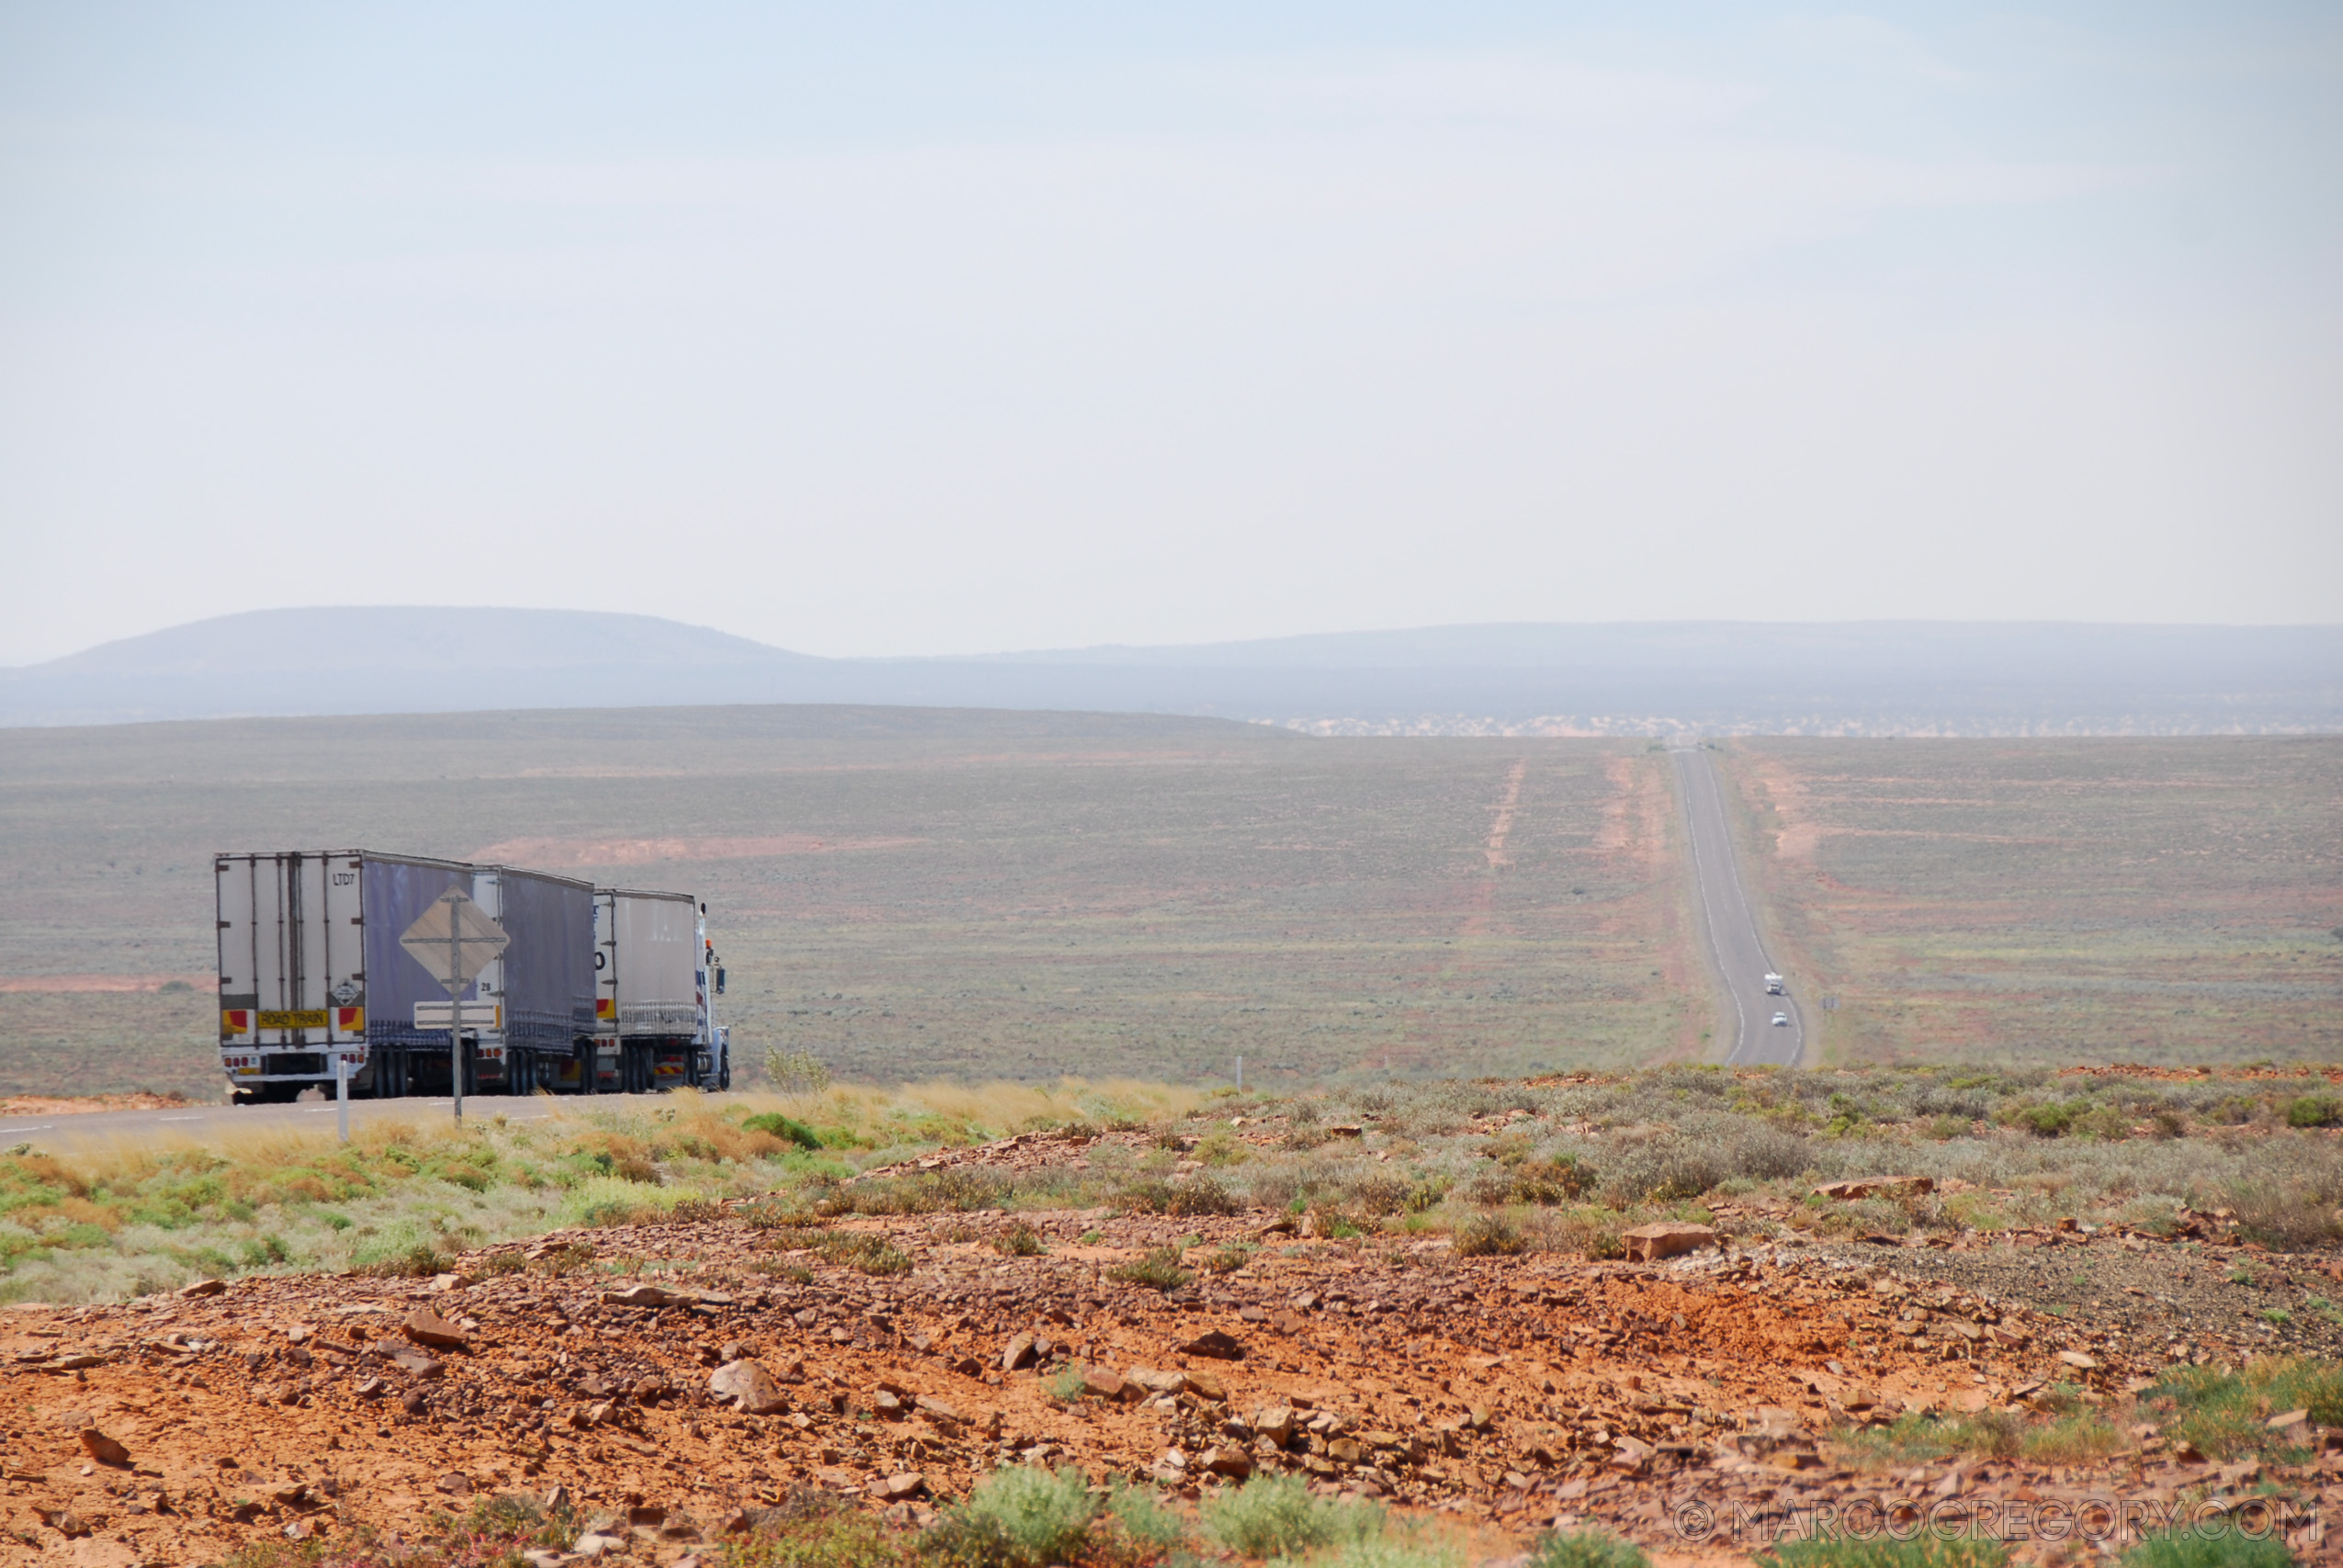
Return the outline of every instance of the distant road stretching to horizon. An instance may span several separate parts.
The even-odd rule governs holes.
[[[1714,970],[1728,997],[1735,1037],[1723,1060],[1729,1066],[1799,1066],[1805,1051],[1802,1012],[1793,995],[1768,995],[1763,976],[1777,970],[1765,952],[1745,891],[1713,761],[1705,748],[1672,748],[1688,823],[1703,937]],[[1787,1015],[1786,1026],[1771,1022],[1776,1012]]]

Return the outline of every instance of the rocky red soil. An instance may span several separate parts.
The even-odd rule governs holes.
[[[2237,1348],[2210,1332],[2174,1350],[2160,1335],[2034,1314],[2020,1304],[1896,1267],[1936,1256],[1719,1244],[1657,1262],[1587,1264],[1545,1255],[1461,1258],[1447,1239],[1332,1241],[1271,1228],[1267,1213],[1185,1220],[1095,1212],[850,1219],[823,1230],[756,1228],[741,1216],[561,1234],[466,1259],[467,1274],[434,1280],[257,1278],[112,1306],[0,1312],[6,1385],[4,1557],[120,1564],[214,1561],[264,1533],[403,1531],[479,1493],[564,1491],[582,1517],[607,1519],[617,1551],[667,1562],[798,1487],[851,1494],[914,1517],[1001,1463],[1045,1462],[1152,1478],[1189,1494],[1258,1472],[1294,1472],[1332,1489],[1521,1530],[1588,1517],[1670,1551],[1703,1506],[1721,1531],[1702,1552],[1745,1554],[1750,1535],[1819,1506],[2224,1495],[2265,1478],[2167,1450],[2154,1440],[2095,1471],[1985,1463],[1863,1475],[1840,1467],[1825,1435],[1913,1411],[2026,1409],[2052,1383],[2076,1384],[2112,1405],[2175,1355],[2228,1359]],[[1257,1243],[1168,1293],[1115,1279],[1115,1269],[1186,1236],[1192,1268],[1228,1244]],[[885,1238],[911,1266],[895,1276],[859,1273],[821,1236]],[[2323,1498],[2332,1475],[2318,1467],[2266,1478]],[[996,1246],[1028,1224],[1047,1250],[1011,1257]]]

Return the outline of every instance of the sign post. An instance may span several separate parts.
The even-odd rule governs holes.
[[[441,983],[450,997],[449,1021],[451,1086],[455,1120],[461,1121],[464,1070],[462,1037],[462,991],[504,950],[508,936],[462,892],[452,886],[406,930],[400,939],[401,945]]]
[[[340,1143],[345,1145],[349,1141],[348,1120],[348,1056],[337,1051],[334,1055],[336,1089],[337,1124]]]

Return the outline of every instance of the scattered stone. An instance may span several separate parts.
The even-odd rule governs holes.
[[[1240,1359],[1246,1353],[1244,1346],[1233,1337],[1222,1330],[1212,1329],[1198,1335],[1179,1345],[1177,1348],[1183,1354],[1222,1359]]]
[[[2100,1363],[2094,1358],[2085,1353],[2073,1350],[2063,1350],[2057,1353],[2057,1359],[2069,1367],[2087,1371],[2099,1370]]]
[[[1923,1195],[1934,1191],[1934,1179],[1924,1176],[1873,1176],[1838,1180],[1823,1184],[1814,1189],[1816,1195],[1840,1201],[1853,1201],[1877,1196]]]
[[[435,1348],[462,1348],[468,1338],[458,1326],[448,1322],[429,1307],[418,1307],[406,1317],[402,1325],[402,1332],[413,1343]]]
[[[1037,1359],[1036,1337],[1029,1334],[1019,1334],[1009,1341],[1000,1359],[1000,1369],[1005,1372],[1014,1372]]]
[[[671,1291],[651,1283],[638,1283],[621,1291],[605,1291],[600,1299],[604,1304],[656,1308],[690,1303],[697,1298]]]
[[[82,1448],[95,1462],[115,1468],[129,1469],[131,1461],[128,1449],[118,1440],[105,1434],[93,1426],[85,1426],[78,1434]]]
[[[731,1402],[739,1412],[750,1415],[775,1415],[787,1409],[788,1401],[780,1385],[761,1362],[752,1359],[731,1360],[717,1370],[710,1379],[710,1393],[719,1400]]]
[[[1685,1223],[1663,1222],[1630,1229],[1622,1234],[1630,1261],[1647,1262],[1663,1259],[1715,1245],[1717,1238],[1713,1227]]]
[[[871,1483],[869,1490],[871,1495],[884,1503],[903,1502],[921,1495],[927,1489],[924,1476],[918,1472],[904,1472],[889,1476]]]
[[[1217,1474],[1240,1480],[1250,1476],[1253,1469],[1252,1456],[1239,1445],[1228,1444],[1209,1448],[1200,1458],[1201,1468]]]
[[[440,1476],[435,1483],[437,1490],[451,1496],[470,1496],[474,1489],[470,1477],[462,1472],[452,1472]]]
[[[178,1293],[181,1297],[194,1299],[214,1296],[223,1293],[228,1288],[225,1281],[216,1279],[202,1279],[192,1282],[181,1288]]]

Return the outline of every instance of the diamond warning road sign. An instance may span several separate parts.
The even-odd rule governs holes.
[[[462,892],[452,887],[420,916],[400,938],[401,945],[454,996],[461,992],[507,945],[508,936]]]

